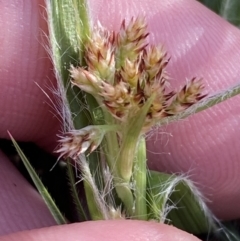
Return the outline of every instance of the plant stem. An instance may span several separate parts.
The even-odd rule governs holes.
[[[146,154],[146,147],[145,138],[141,136],[138,146],[137,155],[135,159],[134,166],[133,176],[134,184],[135,207],[134,218],[136,219],[143,220],[147,220],[147,210],[146,201],[146,197],[147,177],[146,179],[147,173],[147,168],[146,163],[147,159]]]
[[[108,132],[110,133],[106,133],[105,137],[106,143],[105,152],[107,163],[112,173],[114,171],[116,164],[116,159],[119,152],[119,145],[116,132]],[[104,112],[104,120],[106,125],[116,125],[115,121],[109,112],[107,110],[105,111]]]
[[[118,156],[120,151],[119,149],[119,145],[116,132],[110,132],[105,134],[105,140],[104,150],[107,162],[108,165],[114,178],[113,179],[115,189],[119,198],[120,198],[124,205],[126,209],[128,215],[131,216],[133,213],[133,209],[134,201],[131,189],[130,190],[129,184],[123,181],[121,177],[119,177],[119,175],[116,163],[117,156]],[[105,123],[109,125],[113,125],[115,122],[114,118],[111,115],[108,111],[104,111],[104,117]]]
[[[99,192],[99,191],[89,167],[89,165],[84,155],[82,155],[79,159],[77,163],[78,163],[82,174],[84,187],[87,203],[92,220],[107,220],[108,218],[108,211],[105,202]]]
[[[113,169],[114,183],[117,193],[119,197],[123,202],[127,211],[130,216],[133,215],[134,205],[134,200],[130,185],[130,180],[132,176],[133,170],[133,165],[142,128],[144,124],[147,113],[155,97],[154,93],[149,100],[145,104],[134,116],[129,119],[123,131],[123,136],[121,142],[119,153],[117,153],[116,163]],[[135,180],[132,181],[135,182]]]
[[[125,182],[129,182],[130,179],[132,175],[133,163],[136,153],[138,143],[141,133],[143,127],[145,122],[147,113],[155,97],[155,94],[152,94],[152,95],[147,101],[141,109],[139,109],[135,115],[129,119],[124,130],[121,144],[120,148],[120,152],[116,162],[117,167],[119,175]]]

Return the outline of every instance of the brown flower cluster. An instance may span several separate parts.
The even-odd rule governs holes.
[[[93,151],[98,147],[102,140],[105,133],[106,132],[102,131],[101,126],[97,127],[92,125],[86,127],[79,130],[72,130],[64,134],[64,136],[59,136],[60,138],[59,143],[60,141],[60,148],[57,150],[55,152],[60,154],[59,159],[63,157],[63,158],[67,158],[69,157],[73,159],[75,159],[81,154],[89,150],[89,154]]]
[[[144,124],[142,128],[142,133],[146,132],[162,118],[180,113],[203,98],[203,86],[200,79],[192,78],[179,92],[166,91],[169,79],[166,69],[169,59],[166,52],[162,47],[148,44],[147,39],[148,35],[146,22],[144,18],[139,17],[135,19],[132,18],[128,25],[123,21],[118,33],[108,31],[99,24],[93,29],[85,50],[85,60],[88,68],[78,67],[71,67],[70,71],[73,85],[77,86],[84,91],[94,96],[103,110],[109,112],[114,117],[116,124],[127,123],[141,110],[146,102],[151,98],[153,99],[150,107],[147,113]],[[60,153],[60,157],[69,157],[74,158],[87,150],[92,151],[100,144],[105,133],[100,126],[90,126],[79,130],[73,130],[61,137],[60,143],[61,147],[57,152]]]
[[[118,33],[111,32],[103,28],[100,24],[93,30],[88,43],[86,47],[85,58],[87,65],[87,69],[80,67],[72,67],[70,71],[72,79],[72,83],[95,97],[101,106],[109,111],[116,120],[125,122],[137,113],[151,96],[156,95],[147,114],[145,124],[143,128],[147,129],[157,122],[157,120],[170,115],[174,115],[184,110],[204,97],[202,93],[203,87],[200,80],[195,78],[190,81],[178,92],[166,92],[166,85],[169,79],[166,71],[166,67],[169,61],[167,54],[161,46],[148,45],[147,40],[148,35],[146,22],[144,18],[139,17],[135,19],[132,19],[127,26],[124,20]]]

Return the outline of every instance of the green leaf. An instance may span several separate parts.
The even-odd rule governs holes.
[[[84,59],[84,46],[88,38],[90,31],[90,22],[88,14],[88,9],[86,0],[46,0],[47,6],[49,30],[51,52],[56,75],[58,82],[59,89],[62,90],[61,97],[64,104],[65,108],[69,108],[71,115],[70,120],[66,118],[67,126],[73,126],[77,129],[80,129],[90,124],[95,124],[99,122],[99,119],[95,119],[94,110],[99,109],[96,100],[91,95],[84,93],[77,87],[71,87],[69,71],[70,65],[79,66],[85,66]],[[91,174],[99,173],[100,160],[98,152],[94,152],[87,157],[90,164]],[[100,180],[96,177],[96,184]],[[89,186],[84,183],[84,187]],[[86,203],[90,203],[88,199]]]
[[[197,0],[202,3],[207,7],[213,11],[219,14],[221,8],[222,0]]]
[[[239,27],[240,25],[240,1],[238,0],[200,0],[198,1],[204,4],[204,5],[227,20],[234,25]]]
[[[217,227],[214,216],[212,214],[205,204],[205,203],[201,195],[197,189],[190,180],[182,176],[171,175],[154,171],[149,171],[148,182],[147,195],[148,207],[149,219],[153,219],[161,222],[165,222],[175,226],[190,233],[196,234],[207,233],[210,231],[215,231]]]
[[[65,91],[67,100],[70,108],[74,125],[78,129],[84,127],[89,124],[92,114],[85,107],[81,112],[80,110],[86,103],[86,97],[88,101],[88,104],[93,108],[97,107],[96,101],[90,96],[84,93],[76,87],[70,88],[70,78],[69,73],[70,65],[79,66],[79,65],[84,66],[84,45],[86,42],[89,35],[90,27],[90,22],[88,18],[88,9],[85,0],[61,0],[57,1],[53,0],[48,0],[47,5],[49,29],[52,59],[53,61],[57,79],[59,80],[59,85],[63,84]]]
[[[240,1],[238,0],[223,0],[222,3],[220,11],[220,15],[234,25],[239,27],[240,25]]]
[[[27,170],[30,176],[36,187],[43,199],[51,213],[58,225],[59,224],[65,224],[68,222],[67,221],[58,208],[55,203],[51,196],[47,190],[44,186],[42,182],[33,168],[24,154],[17,143],[9,132],[8,133],[9,135],[13,143],[13,144],[17,151]]]

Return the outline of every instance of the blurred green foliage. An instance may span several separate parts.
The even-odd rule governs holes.
[[[200,2],[210,9],[224,18],[231,23],[238,27],[240,26],[240,0],[197,0]]]

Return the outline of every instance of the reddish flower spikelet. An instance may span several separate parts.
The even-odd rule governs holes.
[[[114,45],[115,41],[115,33],[113,32],[108,31],[102,27],[100,23],[98,23],[98,25],[94,30],[91,35],[88,42],[85,47],[85,59],[88,67],[88,71],[92,72],[98,76],[103,79],[108,79],[108,80],[112,79],[115,71],[115,62],[114,53],[115,49]]]
[[[117,35],[117,44],[116,44],[118,49],[116,55],[118,59],[123,60],[125,59],[127,54],[128,59],[132,61],[134,61],[138,58],[138,54],[147,46],[146,39],[149,34],[147,31],[147,24],[145,20],[145,18],[139,17],[136,19],[132,18],[130,21],[128,25],[126,25],[125,20],[122,22],[119,33]]]
[[[170,105],[167,107],[166,112],[171,115],[177,114],[182,111],[188,108],[192,105],[196,103],[205,97],[206,95],[202,93],[204,88],[204,86],[202,83],[202,79],[193,78],[178,92],[175,95]]]
[[[140,66],[139,65],[139,61],[131,61],[128,59],[126,59],[123,66],[122,67],[120,71],[120,74],[123,81],[130,84],[133,87],[137,87],[138,82],[140,75],[141,74],[139,70]]]
[[[104,135],[104,131],[103,133],[100,128],[98,128],[95,126],[88,126],[79,130],[72,130],[64,134],[64,136],[60,136],[59,135],[60,139],[59,141],[60,145],[59,149],[55,151],[55,152],[60,154],[59,159],[63,157],[64,158],[71,157],[69,158],[75,159],[81,154],[89,150],[89,153],[93,152],[99,145],[101,142]]]
[[[157,47],[157,46],[152,45],[148,48],[144,49],[143,54],[144,69],[148,75],[149,80],[150,79],[159,78],[157,79],[162,78],[167,79],[167,73],[165,69],[169,61],[168,57],[167,59],[167,53],[164,51],[162,46]]]
[[[71,81],[73,85],[75,85],[77,86],[84,91],[88,93],[93,94],[98,93],[101,85],[101,79],[95,75],[81,67],[74,68],[76,67],[71,66],[70,71],[70,75],[73,81]]]

